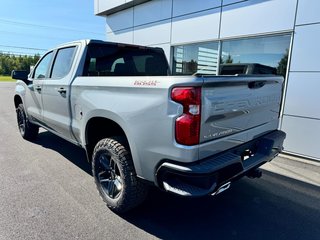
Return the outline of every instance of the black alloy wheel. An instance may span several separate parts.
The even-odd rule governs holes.
[[[104,152],[99,155],[99,160],[96,164],[98,181],[99,181],[102,187],[103,192],[109,197],[113,199],[117,198],[120,195],[123,188],[123,185],[120,173],[119,168],[112,155],[108,152]]]
[[[26,117],[24,112],[23,109],[22,109],[18,107],[17,110],[17,119],[19,131],[22,136],[26,135],[25,134],[26,122]]]
[[[17,120],[19,131],[21,135],[24,139],[32,141],[33,140],[35,140],[38,134],[39,130],[39,126],[36,125],[30,122],[27,117],[23,104],[19,104],[17,108],[16,107]]]
[[[130,151],[127,142],[122,137],[112,137],[100,140],[95,146],[92,158],[92,171],[98,191],[103,200],[111,210],[117,213],[124,213],[134,208],[143,202],[147,195],[149,187],[146,183],[139,179],[136,173]]]

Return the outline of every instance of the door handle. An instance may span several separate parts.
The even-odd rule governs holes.
[[[60,94],[66,94],[66,91],[68,91],[64,88],[62,87],[57,90]]]
[[[37,92],[41,93],[41,88],[42,90],[41,86],[37,86],[35,87],[36,91],[39,91]]]

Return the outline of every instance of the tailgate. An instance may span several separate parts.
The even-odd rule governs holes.
[[[227,76],[223,77],[219,76],[203,77],[204,81],[202,92],[202,103],[200,139],[201,143],[221,138],[242,132],[248,132],[253,129],[278,119],[279,115],[282,92],[283,78],[276,76]],[[264,128],[258,128],[261,129],[267,130]],[[261,134],[257,132],[254,134]],[[272,129],[266,129],[271,131]]]

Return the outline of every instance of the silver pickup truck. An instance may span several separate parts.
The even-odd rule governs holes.
[[[167,60],[162,49],[90,40],[83,40],[62,45],[47,52],[39,61],[29,75],[24,71],[12,71],[12,77],[17,80],[14,100],[19,130],[23,138],[30,140],[36,139],[40,126],[86,150],[88,160],[92,165],[93,176],[101,197],[112,210],[119,213],[129,210],[143,202],[150,186],[154,185],[165,191],[183,196],[194,196],[215,195],[227,189],[231,182],[243,176],[258,177],[261,173],[257,168],[275,157],[282,149],[285,133],[278,130],[279,115],[283,83],[282,77],[267,75],[227,76],[171,76]]]

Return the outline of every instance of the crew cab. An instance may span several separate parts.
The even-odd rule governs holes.
[[[38,62],[30,74],[24,71],[12,71],[12,77],[17,80],[14,99],[20,133],[26,140],[33,140],[38,136],[39,126],[85,149],[88,161],[92,164],[92,173],[100,195],[110,209],[119,213],[127,211],[142,203],[152,185],[171,193],[188,197],[198,197],[208,195],[215,195],[227,189],[233,181],[243,176],[256,177],[260,175],[258,167],[271,160],[281,152],[286,133],[278,130],[279,116],[282,95],[283,77],[270,75],[212,76],[208,75],[180,76],[172,76],[163,49],[93,40],[82,40],[61,45],[47,52]]]

